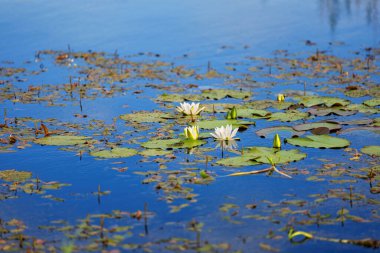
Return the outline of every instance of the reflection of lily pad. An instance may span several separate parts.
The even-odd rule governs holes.
[[[294,129],[297,131],[306,131],[314,129],[323,127],[327,128],[331,131],[336,131],[340,129],[341,129],[342,126],[339,124],[323,122],[318,122],[314,123],[309,123],[297,125],[293,126],[293,130]]]
[[[318,105],[324,105],[328,107],[337,106],[345,106],[350,104],[351,103],[347,100],[346,100],[339,98],[334,97],[316,96],[297,96],[299,97],[294,97],[294,99],[299,100],[299,104],[301,104],[307,107],[310,107]]]
[[[295,110],[291,110],[284,113],[285,112],[279,112],[271,114],[270,118],[267,120],[272,121],[273,121],[277,120],[283,122],[288,122],[295,121],[303,119],[308,118],[309,114],[304,112],[302,112]]]
[[[308,135],[310,136],[302,137],[296,137],[289,139],[287,139],[287,142],[293,145],[315,148],[341,148],[346,147],[350,145],[350,143],[348,140],[341,138],[334,137],[327,135]]]
[[[12,182],[21,182],[25,181],[31,177],[33,173],[24,171],[8,170],[2,170],[4,171],[0,171],[0,179],[5,181]]]
[[[362,148],[361,151],[363,153],[374,156],[380,156],[380,146],[366,146]]]
[[[137,152],[135,149],[125,148],[116,148],[109,150],[105,150],[93,152],[92,152],[89,154],[96,157],[105,158],[117,158],[128,157],[133,156],[137,154]]]
[[[208,99],[220,100],[221,99],[226,97],[230,97],[240,99],[248,98],[251,97],[252,93],[247,91],[232,90],[226,89],[210,89],[206,90],[203,90],[202,92],[202,96]]]
[[[35,140],[35,144],[36,143],[43,145],[53,145],[57,146],[76,145],[83,144],[87,142],[89,138],[90,137],[81,136],[77,136],[64,135],[60,136],[51,136],[45,137]]]
[[[250,121],[232,120],[205,120],[197,123],[197,124],[199,128],[208,129],[214,129],[214,128],[228,125],[232,125],[234,127],[245,128],[249,125],[255,124],[255,122]]]
[[[302,131],[297,131],[292,128],[293,127],[283,126],[277,126],[275,127],[270,127],[262,129],[258,131],[256,131],[256,133],[258,136],[267,138],[269,135],[273,134],[273,135],[277,133],[281,136],[299,136],[304,134],[306,132]]]
[[[120,116],[121,119],[128,121],[143,123],[159,122],[166,122],[167,119],[171,119],[174,118],[172,114],[156,111],[154,112],[138,112],[130,114],[125,114]]]

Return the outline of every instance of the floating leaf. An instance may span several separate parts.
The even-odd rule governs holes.
[[[350,104],[351,103],[347,100],[346,100],[339,98],[334,97],[316,96],[296,96],[298,97],[294,97],[294,99],[299,100],[299,104],[301,104],[305,106],[306,107],[310,107],[320,105],[324,105],[328,107],[339,106],[346,106]]]
[[[361,149],[361,152],[372,156],[380,156],[380,146],[366,146]]]
[[[285,136],[290,134],[290,136],[300,136],[304,134],[306,132],[304,131],[297,131],[291,127],[285,126],[274,126],[276,127],[272,127],[264,128],[258,131],[256,131],[256,133],[258,136],[267,138],[269,135],[277,133],[281,136]]]
[[[229,125],[231,125],[236,128],[236,127],[240,128],[245,129],[250,125],[255,124],[255,122],[250,121],[232,120],[205,120],[197,123],[197,124],[199,128],[208,129],[215,129],[213,128]]]
[[[271,164],[272,162],[275,164],[283,164],[291,162],[293,162],[304,159],[306,156],[306,154],[301,152],[300,151],[295,149],[289,150],[284,150],[276,151],[276,149],[272,149],[270,153],[265,152],[265,154],[255,159],[256,162]]]
[[[97,157],[104,158],[117,158],[128,157],[136,155],[138,153],[137,150],[129,148],[113,148],[115,149],[91,152],[90,155]]]
[[[58,146],[75,145],[84,144],[91,138],[84,136],[74,136],[66,135],[63,135],[59,136],[50,136],[41,138],[34,141],[36,143],[43,145],[53,145]]]
[[[218,165],[234,167],[251,166],[260,164],[260,163],[253,160],[257,156],[246,155],[242,155],[244,156],[240,156],[225,158],[220,160],[216,162]]]
[[[165,150],[159,149],[145,149],[147,150],[140,151],[139,154],[145,156],[159,156],[168,155],[172,153],[173,152]]]
[[[0,179],[5,181],[12,182],[21,182],[25,181],[31,177],[33,173],[25,171],[9,170],[3,170],[1,171],[0,172]]]
[[[309,117],[309,114],[304,112],[302,112],[295,110],[290,110],[285,112],[279,112],[271,114],[269,119],[267,120],[272,121],[273,121],[277,120],[283,122],[288,122],[295,121],[307,118]]]
[[[374,99],[367,100],[362,103],[364,104],[371,107],[379,106],[380,104],[380,98],[372,98]]]
[[[309,123],[297,125],[293,126],[293,130],[294,129],[297,131],[306,131],[322,127],[327,128],[331,131],[336,131],[340,130],[342,126],[341,125],[336,123],[320,122],[316,122],[314,123]]]
[[[245,118],[262,117],[268,117],[271,113],[271,112],[264,110],[253,109],[245,108],[239,108],[238,111],[238,117]]]
[[[153,149],[164,149],[162,150],[168,149],[172,149],[174,144],[181,142],[181,140],[179,139],[156,139],[154,140],[150,140],[146,142],[141,144],[141,146],[146,148]]]
[[[158,123],[165,122],[169,119],[173,119],[175,117],[174,116],[168,113],[161,112],[157,111],[153,112],[138,112],[130,114],[125,114],[120,116],[120,118],[127,121],[143,123],[147,123],[158,122]]]
[[[156,100],[164,102],[175,102],[192,101],[200,101],[202,100],[202,96],[199,94],[162,94],[156,98]]]
[[[346,147],[350,145],[350,143],[348,140],[341,138],[334,137],[327,135],[308,135],[310,136],[302,137],[294,137],[290,139],[287,139],[287,142],[293,145],[315,148],[341,148]]]
[[[363,104],[351,104],[346,107],[347,110],[352,110],[359,111],[361,113],[372,114],[376,114],[380,112],[380,109],[372,107],[367,106]]]
[[[252,93],[247,91],[243,91],[224,89],[208,89],[202,91],[202,96],[208,99],[220,100],[221,99],[226,97],[230,97],[240,99],[248,98],[252,96]]]
[[[320,116],[336,115],[341,116],[347,116],[352,115],[357,113],[357,111],[351,110],[346,110],[343,108],[337,108],[333,107],[331,108],[311,108],[308,112],[313,115]]]

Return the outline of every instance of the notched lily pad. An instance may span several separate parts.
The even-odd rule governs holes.
[[[167,150],[157,149],[145,149],[147,150],[140,151],[139,154],[145,156],[162,156],[172,154],[172,152]]]
[[[168,102],[175,102],[192,101],[200,101],[204,98],[199,94],[168,94],[164,93],[156,98],[157,101]]]
[[[308,135],[310,136],[302,137],[296,137],[285,140],[289,143],[293,145],[306,147],[317,148],[342,148],[346,147],[350,145],[350,143],[348,140],[341,138],[334,137],[327,135]]]
[[[216,164],[224,166],[236,167],[251,166],[257,165],[261,163],[252,160],[257,157],[249,155],[242,155],[244,156],[231,157],[222,159],[216,162]]]
[[[108,150],[104,150],[92,152],[90,152],[90,155],[93,156],[103,158],[121,158],[133,156],[137,154],[138,153],[137,150],[129,148],[113,148],[115,149]]]
[[[65,135],[61,135],[59,136],[50,136],[41,138],[34,141],[35,143],[43,145],[63,146],[76,145],[84,144],[91,138],[84,136],[77,136]]]
[[[380,156],[380,146],[366,146],[361,149],[361,152],[372,156]]]
[[[380,98],[372,98],[374,99],[367,100],[362,103],[364,104],[371,107],[379,106],[380,104]]]

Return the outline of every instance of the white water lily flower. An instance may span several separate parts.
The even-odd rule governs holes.
[[[234,138],[238,130],[238,128],[232,129],[232,125],[227,125],[224,127],[225,126],[217,127],[215,128],[215,132],[210,134],[216,139],[219,140],[232,140],[236,139]]]
[[[184,133],[187,139],[193,140],[197,140],[199,137],[199,130],[198,126],[189,126],[184,129]]]
[[[192,102],[191,104],[186,102],[182,102],[184,103],[180,103],[180,106],[177,106],[176,110],[181,113],[185,114],[186,115],[197,115],[202,111],[206,108],[205,107],[201,107],[200,109],[200,103],[196,103]]]

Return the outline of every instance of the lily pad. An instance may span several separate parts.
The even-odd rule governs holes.
[[[372,98],[374,99],[367,100],[362,103],[364,104],[371,107],[379,106],[380,104],[380,98]]]
[[[271,113],[271,112],[264,110],[253,109],[245,108],[240,108],[242,109],[238,109],[237,112],[238,117],[245,118],[254,118],[255,116],[258,117],[268,117]]]
[[[297,131],[306,131],[314,129],[323,127],[327,128],[331,131],[337,131],[341,129],[343,127],[339,124],[323,122],[316,122],[314,123],[309,123],[297,125],[293,126],[293,129]]]
[[[365,104],[351,104],[346,107],[347,110],[352,110],[359,111],[361,113],[372,114],[376,114],[380,112],[380,109],[364,105]]]
[[[298,97],[294,97],[294,99],[299,100],[299,104],[301,104],[305,106],[306,107],[310,107],[318,105],[324,105],[328,107],[339,106],[345,106],[350,104],[351,103],[347,100],[346,100],[339,98],[334,97],[316,96],[296,96]]]
[[[202,96],[208,99],[220,100],[226,97],[236,98],[239,99],[243,99],[248,98],[252,96],[252,93],[248,91],[243,91],[224,89],[208,89],[202,91]]]
[[[306,156],[306,154],[301,152],[300,151],[296,149],[291,149],[293,150],[282,150],[278,151],[278,152],[274,150],[271,152],[259,157],[260,158],[255,159],[256,162],[271,164],[270,159],[275,164],[283,164],[291,162],[293,162],[304,159]]]
[[[352,115],[357,113],[357,111],[353,110],[346,110],[342,107],[337,108],[333,107],[331,108],[311,108],[308,112],[313,115],[320,116],[336,115],[341,116],[347,116]]]
[[[174,116],[168,113],[156,111],[152,112],[141,111],[143,112],[138,112],[130,114],[125,114],[120,116],[121,119],[128,121],[142,123],[148,123],[159,122],[157,123],[166,122],[168,118],[169,119],[173,119],[175,117]]]
[[[277,120],[283,122],[288,122],[295,121],[307,118],[309,117],[309,114],[304,112],[302,112],[295,110],[290,110],[286,112],[279,112],[271,114],[270,118],[267,120],[272,121],[273,121]]]
[[[115,149],[91,152],[90,155],[97,157],[104,158],[121,158],[133,156],[137,154],[138,153],[137,150],[129,148],[113,148]]]
[[[247,125],[253,125],[256,123],[252,121],[230,120],[205,120],[197,123],[198,127],[204,129],[215,129],[213,128],[229,125],[231,125],[236,128],[236,127],[245,129],[249,126]]]
[[[205,108],[204,112],[216,113],[220,113],[227,112],[235,106],[238,110],[241,106],[240,104],[224,103],[214,103],[212,104],[203,104],[203,105]]]
[[[341,138],[334,137],[327,135],[308,135],[310,136],[302,137],[294,137],[290,139],[287,139],[287,142],[293,145],[315,148],[342,148],[346,147],[350,145],[350,143],[348,140]]]
[[[145,156],[159,156],[168,155],[172,153],[171,151],[159,149],[145,149],[147,150],[140,151],[139,154]]]
[[[304,131],[297,131],[291,127],[285,126],[277,126],[273,127],[270,127],[262,129],[258,131],[256,131],[256,133],[258,136],[267,138],[269,135],[277,133],[281,136],[300,136],[304,134],[306,132]],[[282,133],[284,134],[281,134]]]
[[[168,94],[164,93],[156,98],[157,101],[168,102],[175,102],[192,101],[200,101],[204,98],[199,94]]]
[[[150,149],[164,149],[162,150],[168,149],[172,149],[174,144],[181,142],[181,140],[179,139],[153,139],[155,140],[150,140],[146,142],[141,144],[141,146]]]
[[[260,163],[253,160],[256,157],[248,155],[242,155],[244,156],[231,157],[222,159],[216,162],[216,164],[224,166],[236,167],[251,166],[260,164]]]
[[[363,153],[374,156],[380,156],[380,146],[366,146],[362,148],[361,151]]]
[[[66,135],[62,135],[60,136],[50,136],[41,138],[34,141],[35,143],[43,145],[66,146],[69,145],[75,145],[84,144],[91,138],[84,136],[76,136]]]
[[[0,172],[0,179],[5,181],[12,182],[21,182],[25,181],[31,177],[33,173],[25,171],[9,170],[3,170],[1,171]]]

